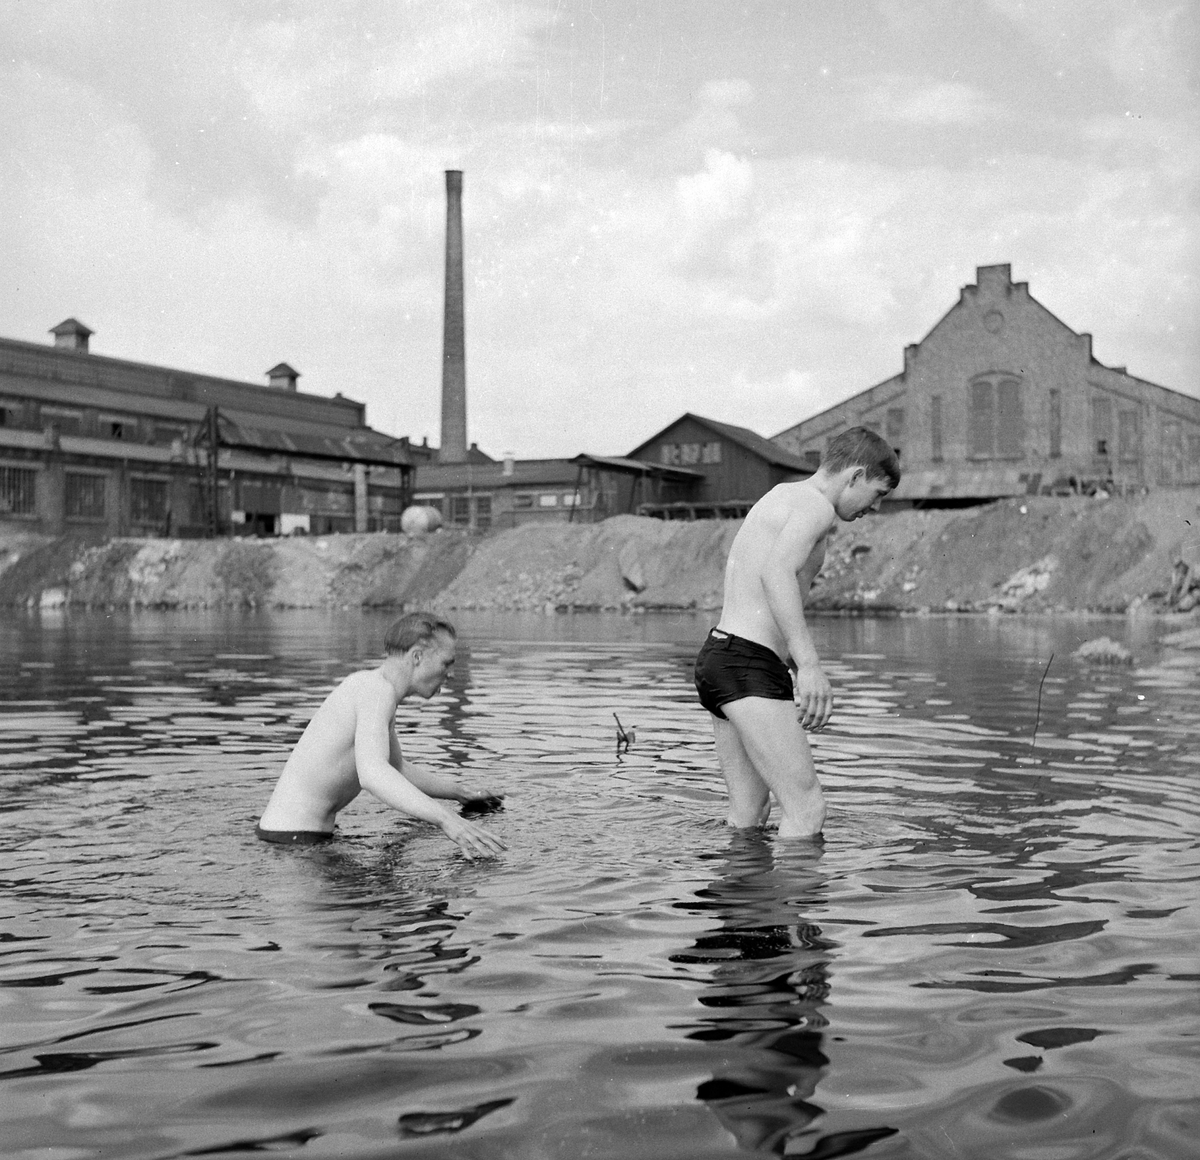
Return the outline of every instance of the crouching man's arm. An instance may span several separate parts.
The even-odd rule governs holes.
[[[497,806],[505,797],[504,793],[491,787],[461,780],[452,776],[430,770],[403,758],[393,724],[389,729],[389,762],[396,769],[400,770],[408,781],[430,797],[457,801],[461,803],[489,807]]]
[[[498,854],[505,845],[482,827],[467,820],[408,781],[389,761],[389,739],[392,735],[392,716],[396,706],[385,688],[370,689],[356,707],[355,760],[359,785],[384,803],[411,816],[434,823],[469,856]]]

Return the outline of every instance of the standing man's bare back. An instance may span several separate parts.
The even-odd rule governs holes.
[[[493,790],[467,785],[454,778],[418,767],[403,757],[394,724],[397,707],[406,696],[432,697],[440,688],[455,659],[455,637],[452,627],[428,614],[416,613],[401,618],[389,628],[385,641],[386,656],[379,668],[352,673],[331,692],[309,723],[286,764],[255,832],[265,840],[279,842],[312,842],[332,837],[336,815],[364,790],[407,815],[435,823],[470,856],[499,853],[504,845],[481,825],[466,820],[442,801],[497,803],[503,796]]]

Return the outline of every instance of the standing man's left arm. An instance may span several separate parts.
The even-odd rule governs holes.
[[[776,536],[763,567],[762,584],[772,616],[786,641],[795,671],[795,699],[804,729],[821,729],[828,722],[833,706],[832,690],[820,664],[804,615],[804,600],[808,593],[801,590],[800,573],[807,571],[808,583],[820,562],[813,557],[819,553],[836,513],[824,496],[818,496],[794,511]]]

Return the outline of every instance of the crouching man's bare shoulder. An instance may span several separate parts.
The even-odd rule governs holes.
[[[330,837],[337,814],[363,790],[408,816],[435,823],[470,857],[498,853],[505,846],[484,828],[462,818],[441,799],[467,804],[497,806],[504,795],[491,787],[467,786],[459,779],[414,765],[402,756],[393,723],[398,706],[408,696],[428,701],[439,691],[454,663],[456,634],[452,626],[429,613],[409,613],[397,620],[384,636],[385,658],[378,668],[351,674],[329,694],[309,723],[284,768],[256,832],[265,840],[281,842]]]

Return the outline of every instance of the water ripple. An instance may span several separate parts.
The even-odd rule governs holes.
[[[397,715],[402,744],[416,761],[505,785],[507,807],[483,819],[510,847],[497,863],[466,863],[433,827],[405,821],[366,799],[344,812],[334,844],[297,851],[258,844],[250,828],[290,747],[331,684],[372,656],[386,621],[368,614],[71,616],[0,620],[0,837],[3,1132],[12,1157],[165,1157],[279,1152],[306,1156],[717,1157],[753,1154],[1018,1157],[1191,1156],[1200,813],[1200,679],[1195,664],[1139,644],[1140,666],[1101,674],[1058,659],[1046,679],[1036,739],[1033,719],[1046,656],[1067,657],[1096,624],[987,618],[817,621],[815,631],[839,700],[832,726],[812,739],[831,809],[823,845],[728,833],[708,723],[690,688],[690,662],[708,624],[698,617],[463,617],[460,670],[437,698]],[[617,750],[614,713],[638,735],[628,752]]]

